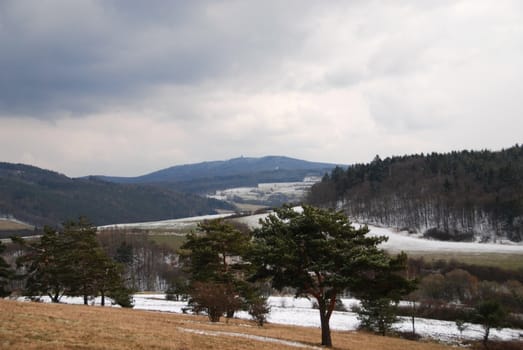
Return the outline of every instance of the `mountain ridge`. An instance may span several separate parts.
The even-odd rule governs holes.
[[[261,157],[246,157],[242,156],[225,160],[207,161],[195,163],[176,165],[155,171],[147,174],[134,177],[126,177],[99,175],[89,175],[96,178],[111,182],[126,183],[144,183],[167,182],[180,182],[204,178],[235,176],[243,174],[251,174],[257,172],[263,172],[285,170],[309,170],[317,173],[320,170],[330,170],[337,166],[342,166],[344,165],[329,163],[308,161],[284,156],[269,155]]]
[[[310,162],[282,156],[268,156],[260,158],[240,157],[224,161],[213,161],[175,166],[137,177],[121,178],[116,177],[92,176],[72,178],[52,170],[42,169],[31,165],[0,162],[0,216],[13,217],[36,226],[57,225],[80,216],[87,216],[95,225],[104,225],[125,222],[153,221],[216,213],[220,209],[235,210],[235,205],[214,199],[200,196],[218,189],[245,186],[253,186],[263,182],[301,181],[306,175],[322,175],[333,169],[334,165],[327,163]]]

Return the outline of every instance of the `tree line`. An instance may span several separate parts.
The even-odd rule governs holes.
[[[321,182],[313,186],[308,197],[308,202],[314,205],[330,207],[342,207],[351,218],[358,221],[391,226],[425,234],[439,239],[462,240],[472,240],[478,237],[484,240],[494,241],[505,238],[520,242],[523,238],[523,146],[516,145],[510,148],[497,152],[487,151],[465,151],[442,154],[437,153],[381,158],[377,156],[369,163],[350,166],[346,170],[338,167],[324,176]]]
[[[43,296],[48,296],[52,302],[57,303],[64,295],[83,297],[84,304],[88,304],[90,298],[101,295],[101,303],[105,306],[105,297],[109,297],[121,306],[128,307],[132,306],[131,290],[126,287],[122,275],[122,266],[110,258],[100,246],[96,235],[97,229],[82,216],[78,221],[67,221],[61,230],[45,227],[43,233],[39,239],[33,240],[26,240],[16,237],[11,238],[17,245],[16,270],[5,267],[6,274],[15,281],[19,280],[23,282],[23,295],[37,299]],[[8,281],[4,280],[4,288]],[[7,265],[4,259],[2,265]]]
[[[405,316],[429,318],[443,320],[454,321],[460,333],[471,323],[477,323],[482,325],[484,329],[483,341],[486,346],[492,328],[508,327],[522,329],[523,325],[521,317],[523,313],[523,270],[511,271],[493,267],[470,265],[452,260],[448,261],[440,260],[428,262],[421,258],[409,259],[408,268],[409,275],[415,275],[419,282],[418,287],[415,291],[408,295],[406,299],[412,302],[411,306],[404,306],[398,310],[398,314]]]

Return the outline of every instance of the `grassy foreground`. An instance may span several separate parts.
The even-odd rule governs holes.
[[[179,350],[196,349],[253,349],[272,350],[276,349],[319,348],[320,329],[269,324],[261,328],[246,320],[232,320],[228,323],[211,324],[206,317],[122,309],[73,305],[18,302],[0,299],[0,349],[175,349]],[[359,332],[333,332],[334,349],[436,350],[451,349],[450,346],[425,342],[416,342],[395,338],[377,336]]]

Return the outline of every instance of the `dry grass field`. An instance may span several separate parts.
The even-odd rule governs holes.
[[[435,251],[431,252],[407,252],[409,257],[416,258],[423,257],[427,262],[441,260],[449,261],[453,260],[467,264],[474,265],[496,267],[509,270],[514,270],[523,269],[523,252],[518,254],[514,253],[506,253],[484,252],[479,253],[455,252],[439,252]]]
[[[320,330],[311,328],[285,326],[270,324],[260,329],[253,323],[243,320],[232,320],[228,323],[211,324],[206,317],[134,310],[73,305],[18,302],[0,299],[0,349],[175,349],[179,350],[194,349],[259,349],[263,350],[309,348],[319,348]],[[333,332],[333,341],[335,349],[396,350],[437,350],[450,349],[452,347],[434,343],[409,341],[397,338],[376,336],[360,332]]]
[[[15,221],[10,220],[6,219],[0,219],[0,231],[4,231],[9,230],[13,231],[20,230],[32,230],[33,228],[32,226]]]

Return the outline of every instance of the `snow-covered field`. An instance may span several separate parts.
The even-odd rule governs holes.
[[[303,181],[299,182],[264,183],[260,183],[255,187],[240,187],[217,191],[207,197],[233,202],[238,198],[247,201],[265,202],[270,201],[273,196],[284,196],[288,202],[298,201],[302,199],[313,184],[321,180],[321,177],[306,177]]]
[[[205,220],[209,220],[227,217],[235,214],[231,212],[230,213],[216,214],[183,218],[166,220],[149,222],[133,223],[126,223],[101,226],[97,228],[101,230],[108,229],[136,228],[139,229],[178,229],[196,226],[198,222]]]
[[[389,241],[382,243],[382,248],[393,251],[420,252],[449,252],[472,253],[480,253],[484,252],[497,253],[510,253],[523,254],[523,244],[507,243],[503,244],[499,243],[456,242],[442,241],[426,239],[410,235],[406,232],[396,232],[390,229],[369,226],[370,231],[370,235],[377,236],[387,236]]]
[[[273,296],[268,299],[271,306],[268,322],[280,324],[320,328],[319,310],[313,309],[311,300],[304,298],[295,298],[291,296]],[[415,322],[416,332],[424,338],[428,338],[447,343],[459,343],[461,339],[478,340],[483,337],[483,328],[476,324],[467,324],[467,328],[461,336],[454,322],[417,318]],[[187,306],[187,302],[177,301],[169,301],[165,299],[165,294],[135,294],[134,299],[135,309],[177,313],[182,313],[182,309]],[[335,311],[332,315],[330,325],[333,330],[356,330],[359,323],[356,313]],[[500,330],[491,330],[490,339],[507,340],[520,340],[523,330],[513,329],[502,329]],[[399,331],[410,332],[412,328],[410,319],[403,318],[395,325],[395,329]],[[79,297],[64,297],[61,302],[73,304],[83,304],[83,299]],[[344,304],[349,311],[351,306],[359,302],[354,299],[342,299]],[[251,319],[247,312],[238,312],[235,316],[241,319]],[[100,297],[90,302],[95,305],[100,305]],[[42,298],[43,301],[49,302],[48,298]]]
[[[504,244],[498,243],[455,242],[425,239],[418,236],[410,235],[406,232],[400,232],[387,228],[383,228],[369,225],[370,235],[375,236],[384,236],[388,237],[388,241],[382,243],[381,247],[387,250],[392,251],[419,252],[449,252],[472,253],[500,253],[523,254],[523,244],[508,243]],[[265,218],[269,214],[258,214],[235,219],[254,228],[259,226],[259,220]],[[355,223],[356,228],[361,225]]]

